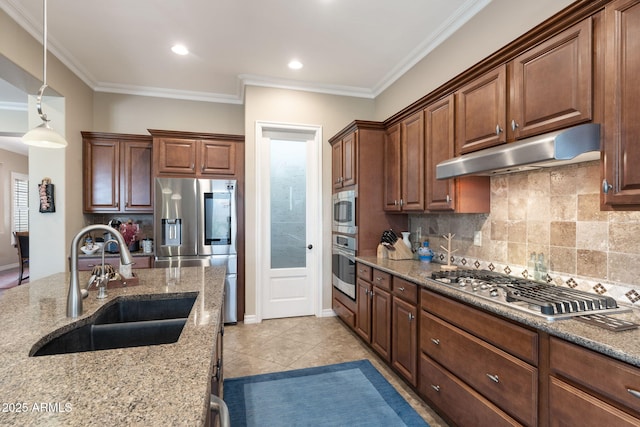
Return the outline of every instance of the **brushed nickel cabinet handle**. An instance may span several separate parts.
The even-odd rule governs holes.
[[[499,383],[499,379],[498,375],[494,375],[487,373],[486,376],[496,383]]]
[[[632,389],[628,388],[627,391],[632,395],[637,398],[640,398],[640,391],[639,391]]]
[[[433,389],[437,392],[441,391],[440,390],[440,386],[438,385],[433,385],[432,383],[431,388]]]
[[[435,345],[439,345],[440,344],[440,340],[439,339],[431,338],[431,340]]]
[[[446,199],[446,203],[449,204],[451,203],[451,199],[449,194],[447,194]]]
[[[514,133],[519,126],[518,123],[514,120],[511,121],[511,126],[513,132],[514,130]]]
[[[496,126],[496,135],[501,135],[499,134],[503,132],[503,130],[498,123]]]
[[[409,321],[411,322],[415,317],[412,313],[409,313],[408,316]]]
[[[404,292],[405,288],[403,287],[399,287],[398,290],[402,292]]]
[[[611,184],[610,185],[606,179],[604,179],[602,185],[602,190],[604,194],[608,194],[608,193],[613,187]]]

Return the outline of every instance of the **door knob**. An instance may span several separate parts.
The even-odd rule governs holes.
[[[307,247],[308,249],[312,249],[313,247],[312,243],[311,245],[310,243]]]

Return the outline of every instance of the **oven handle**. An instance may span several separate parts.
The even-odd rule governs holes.
[[[334,254],[338,254],[343,256],[349,259],[350,261],[355,262],[355,252],[353,251],[346,250],[342,248],[339,246],[333,245],[332,248]]]

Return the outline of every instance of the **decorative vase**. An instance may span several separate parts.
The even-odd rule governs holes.
[[[402,239],[405,245],[410,249],[412,248],[410,240],[409,241],[410,232],[401,232],[403,239]]]
[[[418,251],[419,259],[424,262],[431,262],[433,258],[433,252],[430,248],[429,246],[429,242],[425,241],[424,243],[423,241],[423,246],[418,249]]]

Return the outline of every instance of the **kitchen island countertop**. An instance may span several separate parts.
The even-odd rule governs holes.
[[[125,288],[108,289],[108,299],[98,301],[95,288],[84,301],[83,315],[76,319],[66,318],[66,304],[69,273],[59,273],[8,290],[0,295],[0,389],[2,397],[0,404],[0,426],[49,425],[72,426],[105,425],[203,425],[208,413],[210,381],[223,300],[225,267],[186,267],[182,268],[135,270],[141,284]],[[100,307],[117,297],[156,294],[173,294],[177,296],[197,292],[198,296],[179,340],[171,344],[35,357],[28,357],[32,347],[44,337],[59,329],[69,329],[71,324],[88,318]],[[80,284],[86,283],[90,272],[80,272]]]
[[[571,319],[550,321],[504,305],[482,299],[439,283],[431,278],[432,271],[440,271],[440,264],[423,262],[415,260],[397,260],[383,259],[372,256],[356,257],[357,261],[418,284],[425,288],[477,307],[493,313],[585,347],[638,367],[640,367],[640,329],[636,329],[619,332],[614,332]],[[640,324],[640,312],[633,308],[631,312],[612,315],[614,317]]]

